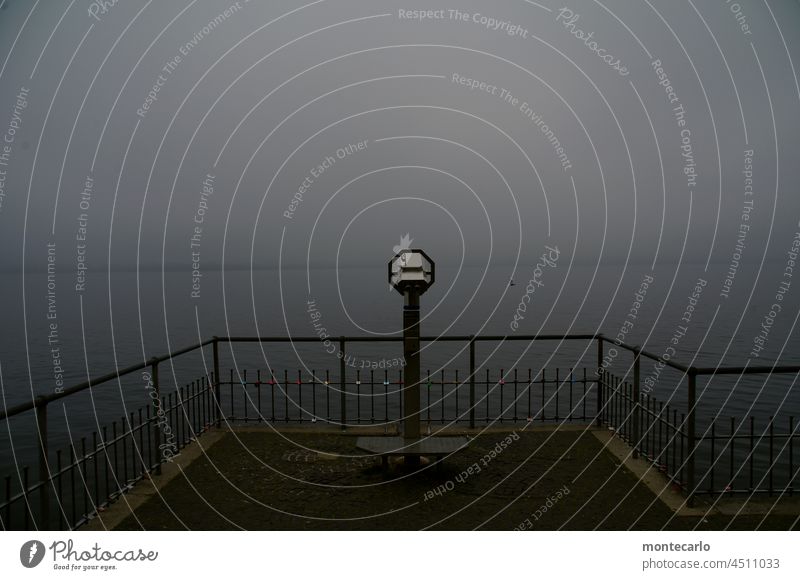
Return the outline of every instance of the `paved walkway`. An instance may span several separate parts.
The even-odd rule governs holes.
[[[538,430],[496,431],[477,436],[467,449],[446,459],[440,470],[428,465],[415,472],[406,472],[400,459],[393,461],[388,472],[382,471],[380,459],[356,450],[354,434],[289,430],[276,433],[264,428],[210,433],[201,437],[201,445],[183,452],[182,462],[168,467],[163,477],[141,482],[128,498],[118,502],[89,525],[94,528],[137,529],[410,529],[608,529],[783,529],[798,528],[796,499],[789,509],[782,505],[780,513],[738,515],[738,509],[708,511],[707,504],[690,511],[681,507],[682,497],[640,463],[622,464],[627,448],[605,432],[571,428]],[[653,490],[664,491],[660,500]]]

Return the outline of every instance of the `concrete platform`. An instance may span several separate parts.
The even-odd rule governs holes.
[[[401,437],[381,436],[383,427],[353,430],[266,426],[211,430],[182,450],[173,463],[164,465],[162,474],[141,482],[81,529],[154,530],[216,529],[309,530],[491,529],[512,531],[528,518],[541,530],[723,530],[798,530],[799,497],[787,498],[699,498],[695,508],[685,508],[685,498],[642,459],[632,459],[630,448],[610,431],[589,426],[525,424],[476,429],[448,428],[438,434],[467,440],[469,444],[431,469],[386,471],[376,457],[354,449],[356,438],[379,439],[389,452],[402,457],[405,444]],[[491,456],[498,442],[514,431],[521,437],[501,453]],[[570,492],[542,516],[540,511],[566,484]],[[443,486],[448,490],[431,501],[430,492]],[[430,446],[445,437],[432,436]],[[474,473],[476,463],[481,469],[479,476]]]

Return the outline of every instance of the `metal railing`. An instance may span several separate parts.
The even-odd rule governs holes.
[[[134,484],[152,473],[161,473],[161,466],[210,427],[212,396],[211,382],[203,378],[166,395],[160,396],[156,404],[139,408],[91,433],[71,441],[64,449],[56,449],[45,466],[48,470],[35,484],[30,485],[29,466],[22,467],[20,490],[13,491],[11,475],[4,477],[4,498],[0,506],[0,517],[4,529],[29,528],[33,522],[37,529],[72,529],[80,526],[132,488]],[[57,509],[50,510],[54,497]]]
[[[634,384],[610,373],[604,373],[600,386],[604,402],[598,417],[598,423],[612,428],[618,436],[631,446],[633,457],[641,457],[648,460],[673,483],[685,490],[687,481],[687,451],[686,414],[680,413],[669,405],[658,401],[653,397],[639,398],[639,406],[636,402]]]
[[[644,456],[686,493],[688,505],[693,505],[696,494],[742,493],[746,494],[793,495],[796,481],[800,473],[794,463],[794,440],[800,438],[793,415],[786,418],[787,431],[776,433],[774,417],[770,416],[765,429],[758,435],[755,428],[756,418],[749,417],[749,433],[740,433],[748,419],[729,418],[730,430],[725,434],[717,434],[716,419],[698,436],[698,402],[697,377],[738,376],[761,374],[770,377],[783,374],[794,375],[793,385],[800,373],[800,365],[771,365],[724,367],[702,367],[688,366],[598,334],[598,354],[599,408],[598,425],[604,423],[617,430],[632,447],[634,457]],[[680,413],[641,392],[641,358],[646,358],[681,372],[687,380],[687,397],[685,407]],[[603,372],[604,342],[629,352],[633,355],[631,367],[622,378]],[[780,455],[784,469],[783,486],[775,485],[775,476]],[[622,410],[609,419],[606,401],[611,405],[620,404]],[[727,478],[720,478],[723,453],[728,455]],[[748,440],[748,446],[736,456],[735,450],[736,440]],[[764,454],[768,459],[760,465],[761,477],[755,476],[755,465]],[[767,453],[759,454],[758,448],[763,446],[766,438]],[[775,441],[786,441],[776,454]],[[698,478],[698,463],[705,471]],[[705,458],[700,455],[704,447],[708,452]],[[743,479],[748,480],[746,485],[736,485]]]
[[[230,379],[220,382],[220,405],[224,411],[223,420],[229,423],[285,423],[322,422],[341,427],[367,424],[388,427],[401,421],[404,416],[402,409],[403,371],[356,371],[342,384],[326,370],[322,372],[298,370],[292,373],[286,370],[279,374],[230,369]],[[586,369],[541,369],[535,373],[529,368],[495,371],[487,369],[471,382],[464,379],[458,371],[441,369],[433,374],[428,370],[420,380],[422,406],[420,420],[429,424],[469,425],[526,421],[593,421],[596,416],[592,391],[596,382]]]
[[[205,430],[229,422],[325,422],[346,429],[349,425],[390,423],[402,419],[402,370],[379,373],[347,370],[346,355],[348,343],[402,342],[402,337],[341,336],[333,340],[339,348],[339,375],[309,373],[275,379],[275,374],[238,372],[225,382],[220,373],[220,345],[242,343],[320,343],[320,337],[214,337],[196,344],[0,411],[0,421],[35,412],[38,464],[36,481],[31,483],[30,467],[17,468],[16,477],[6,476],[0,518],[3,528],[77,528],[155,470]],[[697,376],[800,374],[800,366],[759,366],[704,368],[687,366],[599,334],[552,334],[544,335],[487,335],[420,337],[423,343],[463,342],[469,354],[468,372],[442,371],[422,378],[423,421],[469,425],[524,421],[577,421],[609,426],[631,445],[634,454],[650,461],[685,492],[690,504],[697,493],[751,492],[793,493],[797,474],[792,453],[797,435],[794,417],[788,417],[788,430],[776,433],[773,418],[759,435],[752,417],[748,433],[741,433],[744,419],[721,435],[715,421],[702,435],[697,432]],[[152,390],[152,404],[136,410],[85,438],[71,439],[66,449],[52,450],[48,435],[48,404],[144,370]],[[575,341],[596,341],[598,362],[593,369],[516,369],[479,373],[476,364],[476,344],[481,342],[544,341]],[[687,379],[686,407],[679,411],[641,392],[641,361],[645,358],[678,371]],[[161,391],[159,364],[211,346],[213,371],[165,396]],[[622,377],[609,373],[605,355],[628,351],[633,357]],[[717,458],[723,454],[728,457],[727,478],[721,476]],[[782,483],[775,484],[778,456],[786,473]],[[766,440],[768,465],[756,459]],[[708,448],[710,461],[698,461],[698,452]],[[743,469],[749,484],[738,485]],[[698,479],[698,463],[707,470]],[[785,442],[776,455],[775,442]],[[51,509],[55,497],[58,510]]]

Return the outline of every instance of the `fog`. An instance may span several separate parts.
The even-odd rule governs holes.
[[[0,13],[0,128],[6,141],[0,212],[1,268],[45,272],[51,243],[57,270],[159,269],[365,266],[384,263],[405,234],[442,264],[532,263],[549,243],[577,262],[729,262],[736,245],[748,201],[744,261],[781,261],[798,225],[798,87],[795,69],[800,43],[800,7],[794,2],[740,3],[736,13],[729,3],[583,2],[561,6],[548,2],[459,3],[457,8],[433,6],[421,15],[412,6],[391,2],[203,2],[33,3],[5,0]]]

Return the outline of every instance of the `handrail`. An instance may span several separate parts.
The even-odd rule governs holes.
[[[621,348],[671,367],[685,373],[690,373],[692,367],[678,363],[625,343],[610,339],[601,333],[586,333],[584,334],[549,334],[527,335],[479,335],[471,336],[465,335],[421,336],[420,341],[424,342],[455,341],[459,342],[480,341],[507,341],[524,340],[528,341],[543,340],[599,340],[609,342]],[[307,337],[273,336],[254,337],[218,337],[221,342],[318,342],[323,339],[317,336]],[[338,340],[342,339],[347,342],[399,342],[403,340],[402,336],[392,337],[357,336],[345,336],[341,337],[334,337]]]
[[[660,363],[690,375],[755,374],[774,373],[800,373],[800,365],[700,368],[682,364],[620,341],[608,337],[601,333],[580,333],[575,334],[499,335],[463,335],[423,336],[419,338],[423,342],[475,342],[488,341],[499,342],[503,341],[572,340],[599,340]],[[31,400],[0,410],[0,421],[30,410],[101,384],[215,343],[260,342],[293,343],[320,342],[325,339],[318,336],[215,336],[200,342],[147,360],[89,380],[48,395],[40,395]],[[333,340],[348,342],[402,342],[402,336],[365,336],[335,336],[327,337]]]
[[[632,346],[614,339],[610,339],[601,333],[597,335],[598,340],[605,341],[613,344],[634,354],[638,354],[642,356],[671,367],[685,373],[690,374],[694,371],[694,367],[675,362],[671,359],[666,359],[660,356],[644,350],[637,346]]]
[[[4,420],[10,417],[48,404],[54,401],[131,373],[204,347],[216,341],[215,337],[193,345],[179,349],[168,354],[152,358],[144,362],[126,367],[98,377],[93,378],[58,392],[47,395],[40,395],[30,401],[16,405],[7,409],[0,410],[0,420]]]
[[[740,367],[696,368],[694,372],[698,375],[731,374],[772,374],[795,373],[800,373],[800,365],[783,365],[781,366],[758,366]]]
[[[421,336],[420,340],[425,342],[448,341],[456,341],[467,342],[471,340],[479,341],[526,340],[530,341],[537,340],[591,340],[599,338],[602,334],[541,334],[539,335],[453,335],[431,336]],[[289,336],[260,336],[252,337],[231,336],[227,337],[217,337],[220,342],[321,342],[320,336],[295,337]],[[403,336],[369,336],[359,335],[357,336],[331,336],[327,338],[338,340],[342,339],[348,342],[403,342]]]

